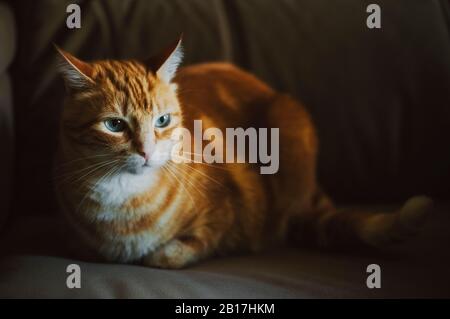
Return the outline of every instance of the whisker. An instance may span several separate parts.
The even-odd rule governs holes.
[[[94,183],[94,185],[90,187],[91,188],[87,190],[76,210],[78,212],[84,202],[97,186],[98,185],[109,177],[116,173],[118,171],[123,167],[125,166],[125,164],[121,164],[123,165],[115,166],[111,167],[102,177],[98,179],[98,181]]]
[[[201,196],[206,198],[205,194],[200,190],[199,191],[199,186],[201,186],[203,191],[207,191],[206,186],[198,182],[197,181],[197,185],[194,180],[192,180],[187,177],[179,177],[181,178],[193,187],[193,189],[197,191]],[[173,169],[179,173],[180,173],[180,168],[176,167],[177,166],[169,165],[172,163],[168,162],[169,166]]]
[[[98,164],[105,163],[111,159],[106,159],[108,160],[104,160],[99,162],[93,163],[87,166],[82,167],[79,169],[75,171],[71,171],[74,172],[85,170],[90,167],[94,166]]]
[[[190,198],[191,201],[195,208],[196,205],[194,200],[189,191],[176,175],[174,172],[169,169],[169,166],[161,166],[165,169],[177,180],[180,185],[181,186],[185,189],[186,193]]]
[[[96,158],[108,156],[111,156],[111,154],[98,154],[96,155],[88,156],[86,157],[78,158],[68,161],[64,162],[59,165],[58,164],[58,168],[64,166],[72,164],[72,163],[86,160]]]
[[[219,185],[225,188],[227,188],[227,187],[215,179],[209,176],[200,170],[196,169],[190,165],[186,165],[186,167],[190,168],[192,170],[197,172],[203,176],[214,182]]]
[[[227,187],[215,179],[202,172],[202,171],[195,168],[190,165],[186,165],[186,167],[190,168],[190,169],[195,171],[212,181],[221,186],[227,188]],[[203,163],[194,163],[197,164],[205,164]],[[218,168],[219,167],[211,166],[214,168]]]
[[[222,167],[222,165],[226,163],[215,163],[215,164],[200,162],[196,162],[189,158],[184,157],[176,155],[171,155],[177,157],[177,160],[187,160],[190,162],[186,163],[180,163],[183,164],[199,164],[207,166],[218,169],[220,169],[228,171],[230,169],[226,167]],[[181,164],[179,163],[173,163],[176,164]]]
[[[102,165],[105,163],[109,162],[109,159],[108,161],[104,161],[90,165],[74,171],[70,171],[64,174],[61,174],[54,177],[54,180],[58,182],[59,183],[64,183],[84,172],[88,171],[92,169]]]
[[[86,174],[85,174],[76,180],[75,182],[88,177],[88,176],[92,176],[92,174],[102,168],[108,167],[108,166],[116,163],[120,160],[113,160],[113,161],[106,163],[105,164],[98,167],[94,169],[90,172]]]
[[[91,176],[96,172],[97,172],[101,169],[107,167],[120,161],[121,160],[116,159],[111,161],[103,162],[101,164],[94,166],[96,167],[92,169],[86,173],[79,177],[75,179],[70,182],[72,184],[76,183]]]

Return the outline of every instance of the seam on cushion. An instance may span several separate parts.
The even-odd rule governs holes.
[[[232,39],[230,29],[229,21],[226,14],[226,9],[223,0],[214,0],[213,3],[218,19],[218,25],[220,33],[220,38],[223,49],[223,59],[227,61],[233,61],[233,52]]]

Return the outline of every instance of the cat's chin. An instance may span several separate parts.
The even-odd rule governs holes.
[[[147,164],[145,165],[128,168],[127,167],[126,172],[132,175],[146,175],[151,174],[160,168],[163,165],[155,164]]]
[[[126,169],[126,172],[132,175],[141,175],[150,173],[150,172],[156,168],[146,165],[145,166],[141,166],[137,167],[129,168]]]

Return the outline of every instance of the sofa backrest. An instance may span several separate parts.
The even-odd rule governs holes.
[[[138,0],[78,1],[81,8],[81,29],[67,29],[66,24],[66,8],[72,1],[13,1],[19,32],[18,52],[13,69],[16,102],[17,170],[16,204],[18,210],[32,213],[53,211],[50,173],[51,161],[56,145],[56,128],[64,93],[63,83],[55,71],[56,55],[51,42],[84,59],[119,58],[146,58],[184,31],[187,64],[216,60],[231,61],[254,73],[278,89],[294,95],[305,103],[317,125],[320,139],[319,176],[324,188],[336,199],[342,202],[367,202],[400,200],[419,192],[444,198],[449,196],[450,164],[450,148],[446,139],[450,134],[450,51],[448,2],[436,0],[378,0],[382,14],[382,29],[369,29],[366,24],[368,1],[354,0],[329,1],[309,0],[186,0],[182,1]]]
[[[0,164],[0,229],[1,229],[7,217],[10,210],[11,198],[13,186],[13,157],[14,153],[13,128],[12,88],[8,71],[10,64],[12,63],[15,51],[15,25],[13,15],[9,7],[4,3],[0,3],[0,143],[1,147]]]

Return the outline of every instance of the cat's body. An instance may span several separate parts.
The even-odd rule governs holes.
[[[124,262],[141,262],[145,265],[168,268],[179,268],[215,254],[225,254],[260,250],[287,240],[307,240],[324,245],[361,243],[379,245],[390,241],[393,234],[403,237],[416,227],[429,204],[427,199],[414,199],[397,214],[337,212],[330,201],[320,190],[316,181],[316,165],[317,143],[314,127],[305,109],[293,99],[275,91],[251,75],[229,64],[206,64],[182,68],[173,80],[175,69],[168,68],[177,62],[179,46],[153,67],[147,68],[136,62],[106,61],[88,65],[63,52],[67,64],[63,70],[71,93],[63,112],[60,144],[57,163],[57,176],[69,176],[69,181],[58,179],[57,192],[65,215],[85,241],[108,260]],[[203,129],[247,127],[279,128],[279,172],[271,175],[261,175],[258,164],[237,164],[173,163],[167,154],[170,132],[177,127],[186,127],[192,132],[194,120],[202,120]],[[99,126],[109,117],[124,118],[131,131],[109,132]],[[172,116],[171,123],[163,128],[150,127],[153,122],[169,112]],[[115,131],[119,122],[112,122]]]

